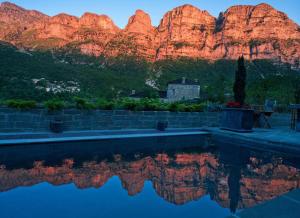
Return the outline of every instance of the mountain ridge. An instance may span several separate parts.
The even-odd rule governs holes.
[[[120,55],[132,55],[152,61],[156,61],[171,58],[186,57],[213,60],[224,59],[235,59],[243,54],[246,59],[271,59],[282,62],[286,62],[299,67],[300,57],[300,27],[284,13],[265,3],[257,5],[239,5],[228,8],[225,12],[221,12],[217,19],[208,12],[188,4],[177,7],[167,12],[163,17],[158,26],[153,26],[150,15],[141,10],[137,10],[134,15],[130,17],[127,25],[122,29],[115,25],[112,19],[107,16],[87,12],[78,17],[62,13],[51,17],[34,10],[28,10],[8,2],[0,3],[0,40],[8,42],[18,47],[29,49],[55,49],[69,47],[75,48],[84,54],[99,56],[112,57]]]

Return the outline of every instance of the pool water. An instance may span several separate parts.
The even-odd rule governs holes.
[[[229,217],[237,212],[262,204],[300,187],[300,159],[296,156],[290,154],[274,153],[267,151],[254,150],[238,145],[229,145],[225,143],[214,143],[212,139],[202,136],[182,136],[180,137],[167,137],[120,140],[108,140],[104,141],[0,147],[0,218],[45,218],[62,217],[66,218],[121,217]]]

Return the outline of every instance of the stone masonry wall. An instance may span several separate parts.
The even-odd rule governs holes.
[[[170,128],[185,128],[208,127],[214,127],[219,125],[219,121],[220,113],[214,112],[176,112],[154,111],[139,111],[137,112],[122,110],[107,111],[103,110],[87,110],[67,109],[57,112],[49,112],[45,109],[20,110],[4,107],[0,107],[0,133],[17,132],[49,132],[49,125],[51,120],[60,119],[64,121],[64,131],[89,130],[104,130],[127,129],[151,129],[156,128],[157,121],[168,121]],[[290,124],[290,114],[284,114],[274,113],[271,118],[270,121],[272,127],[280,127],[289,128]]]
[[[122,110],[109,111],[101,110],[93,110],[89,111],[87,110],[67,109],[57,112],[49,112],[45,109],[19,110],[3,107],[0,110],[0,133],[9,132],[49,132],[49,125],[50,121],[56,119],[60,119],[64,121],[64,131],[89,130],[103,130],[126,129],[148,129],[155,128],[158,121],[169,121],[169,128],[187,128],[209,126],[218,126],[219,120],[219,113],[209,112],[167,112],[145,111],[134,112]]]

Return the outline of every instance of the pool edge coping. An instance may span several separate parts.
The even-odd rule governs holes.
[[[128,133],[128,130],[122,133],[122,131],[116,134],[116,133],[118,131],[113,131],[115,134],[97,135],[87,136],[81,135],[83,136],[68,136],[54,137],[32,138],[24,139],[20,138],[16,139],[6,139],[0,140],[0,146],[18,145],[35,144],[50,143],[59,142],[59,143],[63,142],[86,141],[106,140],[115,139],[137,138],[146,137],[144,138],[157,137],[177,136],[200,135],[210,135],[209,131],[204,131],[199,129],[181,130],[180,132],[179,128],[177,131],[155,132],[156,131],[151,132],[139,131],[141,132],[132,133]],[[83,132],[77,132],[80,133],[85,133]]]

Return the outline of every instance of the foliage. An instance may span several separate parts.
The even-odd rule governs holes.
[[[255,83],[249,84],[247,91],[247,98],[249,103],[256,104],[264,104],[266,99],[274,99],[281,104],[285,104],[287,105],[291,103],[296,103],[297,96],[295,96],[298,82],[297,82],[300,75],[296,75],[288,73],[283,75],[269,76],[264,77],[266,78],[258,79]]]
[[[134,111],[138,109],[140,105],[140,101],[130,99],[126,98],[124,99],[120,102],[120,108],[123,109]]]
[[[57,99],[51,99],[49,100],[44,102],[44,106],[50,111],[61,110],[65,107],[65,105],[64,101]]]
[[[114,109],[116,105],[114,101],[108,101],[104,99],[98,99],[96,103],[96,107],[99,109],[106,110],[112,110]]]
[[[113,58],[108,58],[83,55],[74,50],[57,50],[52,52],[44,51],[21,51],[13,46],[0,42],[0,91],[1,99],[21,99],[42,102],[56,98],[64,101],[71,102],[75,96],[85,99],[103,99],[94,105],[100,109],[109,109],[122,106],[116,106],[116,99],[122,99],[130,95],[133,89],[138,93],[143,92],[150,99],[158,98],[158,90],[165,91],[169,81],[184,77],[198,80],[201,87],[201,100],[222,103],[232,100],[233,93],[232,88],[234,81],[234,73],[237,65],[236,61],[228,60],[219,60],[212,62],[207,60],[184,58],[162,60],[151,63],[135,57],[122,56]],[[277,63],[269,60],[255,60],[250,62],[246,60],[244,64],[247,74],[246,101],[253,104],[263,104],[266,99],[271,98],[282,104],[296,103],[296,92],[297,86],[296,82],[300,75],[299,71],[292,69],[290,65]],[[51,83],[56,81],[66,83],[70,81],[78,84],[80,92],[60,92],[54,93],[45,89],[45,84],[34,84],[33,80],[43,78]],[[146,101],[144,105],[135,106],[137,111],[139,107],[165,109],[166,105],[161,107],[151,100],[150,102]],[[150,81],[151,86],[145,84]]]
[[[74,97],[75,104],[76,108],[80,109],[84,109],[88,110],[92,109],[96,109],[96,105],[83,98],[78,97]]]
[[[244,63],[244,58],[243,56],[238,59],[238,68],[235,75],[235,80],[233,88],[234,96],[235,101],[239,103],[240,105],[244,105],[246,96],[245,87],[246,89],[246,79],[247,75],[246,70]]]
[[[35,101],[31,100],[12,99],[5,101],[5,105],[9,107],[20,109],[31,109],[36,107],[37,105]]]
[[[300,104],[300,80],[298,81],[297,82],[294,95],[295,95],[295,102],[296,104]]]
[[[206,107],[206,103],[187,104],[176,102],[172,103],[171,102],[168,106],[168,110],[172,112],[203,112]]]
[[[149,111],[163,111],[167,110],[166,104],[165,104],[161,102],[157,99],[156,99],[145,98],[140,100],[140,108],[139,108],[140,110]]]

